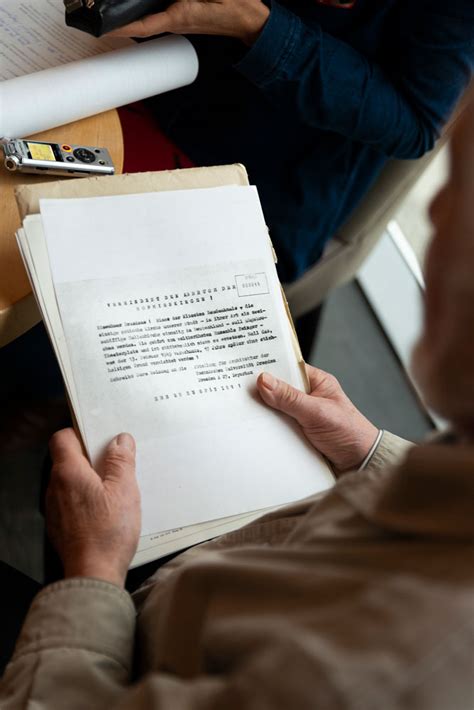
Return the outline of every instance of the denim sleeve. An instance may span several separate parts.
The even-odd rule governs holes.
[[[259,38],[236,66],[237,70],[266,94],[271,101],[288,111],[296,112],[300,121],[307,126],[333,131],[351,139],[371,145],[389,157],[416,158],[431,149],[440,131],[470,79],[474,66],[474,0],[401,0],[394,14],[394,27],[389,29],[397,55],[382,64],[372,61],[345,42],[323,31],[320,26],[310,27],[300,18],[276,2],[272,2],[270,16]]]

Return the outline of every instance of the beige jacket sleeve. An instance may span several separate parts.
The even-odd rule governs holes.
[[[135,632],[135,610],[129,594],[111,584],[91,579],[72,579],[56,583],[46,588],[36,597],[28,614],[13,657],[0,684],[0,709],[5,710],[22,710],[28,708],[36,710],[216,710],[221,707],[230,710],[261,710],[265,707],[282,710],[289,707],[286,687],[281,691],[275,683],[264,654],[251,655],[253,662],[229,673],[201,674],[188,678],[161,671],[148,673],[138,682],[132,683],[132,654]],[[311,677],[306,673],[303,688],[314,678],[315,668],[311,668]],[[282,665],[287,662],[288,652],[286,648],[279,659]],[[275,657],[271,657],[271,668],[275,663]],[[263,637],[269,636],[267,628]],[[237,656],[244,650],[239,648]]]
[[[91,579],[71,579],[52,584],[37,595],[29,611],[12,659],[6,670],[0,686],[0,707],[5,710],[34,707],[40,710],[115,707],[116,696],[130,681],[135,625],[135,608],[128,593],[111,584]]]
[[[149,674],[139,683],[132,685],[132,659],[136,626],[136,612],[130,595],[112,584],[93,579],[77,578],[54,583],[40,592],[30,608],[12,659],[0,684],[0,710],[22,710],[28,708],[39,710],[181,710],[212,708],[217,697],[226,692],[225,684],[205,679],[188,682],[161,673]]]
[[[384,470],[388,471],[392,466],[400,464],[402,462],[410,448],[414,446],[413,442],[401,438],[387,431],[383,431],[382,436],[374,452],[364,468],[369,474]]]

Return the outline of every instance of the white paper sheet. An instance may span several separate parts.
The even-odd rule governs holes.
[[[71,405],[84,440],[83,428],[80,419],[80,410],[62,324],[56,300],[45,239],[40,215],[32,215],[25,218],[24,227],[17,232],[17,242],[42,316],[59,364]],[[266,509],[241,515],[233,516],[186,527],[163,531],[141,536],[136,553],[131,564],[132,568],[205,541],[211,538],[231,532],[257,519],[270,510]]]
[[[256,397],[254,383],[257,369],[268,369],[296,386],[303,387],[282,302],[266,227],[254,187],[231,187],[115,197],[41,201],[41,210],[55,286],[81,406],[81,415],[92,460],[97,463],[106,444],[119,431],[132,431],[138,443],[138,471],[143,504],[143,535],[281,504],[304,497],[333,484],[332,474],[290,420],[266,409]],[[197,331],[208,318],[216,320],[237,307],[245,310],[241,326],[234,318],[227,332],[223,326],[217,350],[201,353],[190,366],[185,357],[177,366],[146,365],[146,357],[154,358],[152,348],[160,348],[137,323],[150,320],[150,328],[176,327],[164,319],[170,314],[183,323],[192,311],[201,317],[192,328],[168,340],[158,337],[170,350],[194,328],[192,339],[195,346]],[[255,318],[264,318],[256,339],[221,350],[223,339],[248,328]],[[132,364],[132,379],[122,376],[135,356],[129,347],[132,338],[139,342],[141,372]],[[183,298],[199,291],[201,300],[183,305]],[[244,372],[240,356],[254,358]],[[126,347],[121,359],[115,347]],[[107,343],[99,333],[113,335]],[[216,375],[222,362],[222,377]]]
[[[197,55],[191,43],[182,36],[169,36],[139,44],[132,43],[127,40],[97,39],[65,26],[62,0],[2,0],[0,7],[0,81],[0,131],[0,137],[22,137],[92,115],[191,83],[196,77],[198,69]]]

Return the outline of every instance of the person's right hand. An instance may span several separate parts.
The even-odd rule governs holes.
[[[137,548],[140,532],[140,496],[135,471],[135,441],[129,434],[121,433],[111,441],[104,454],[100,471],[94,471],[82,450],[80,442],[73,429],[64,429],[53,436],[50,442],[50,448],[53,465],[46,500],[46,518],[48,533],[63,563],[65,577],[92,577],[123,586],[129,565]]]
[[[257,388],[264,402],[270,406],[293,417],[300,425],[305,435],[312,445],[328,459],[336,470],[340,473],[358,468],[366,457],[377,437],[378,430],[353,404],[345,394],[335,377],[319,369],[306,365],[311,389],[309,395],[301,391],[267,373],[262,373],[257,380]]]
[[[239,39],[250,46],[255,42],[268,19],[270,12],[269,8],[260,0],[206,0],[175,0],[163,11],[149,15],[111,32],[108,36],[149,37],[167,32],[182,34],[194,34],[228,36]]]

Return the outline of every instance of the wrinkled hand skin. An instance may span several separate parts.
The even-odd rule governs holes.
[[[334,376],[317,368],[306,365],[311,391],[307,394],[266,373],[262,373],[257,380],[257,388],[264,402],[271,407],[292,417],[299,423],[306,437],[315,449],[324,455],[332,464],[337,474],[358,468],[368,454],[378,435],[378,429],[357,409],[346,395]]]
[[[215,35],[234,37],[250,46],[256,41],[268,18],[270,11],[260,0],[177,0],[164,11],[150,15],[111,32],[109,35],[131,37],[147,37],[165,33]]]
[[[136,550],[140,533],[140,496],[135,473],[135,442],[129,434],[119,434],[106,448],[99,473],[93,469],[84,454],[79,440],[72,429],[65,429],[54,434],[50,442],[50,448],[53,465],[46,500],[46,519],[48,534],[63,563],[65,577],[92,577],[123,586],[129,565]]]

